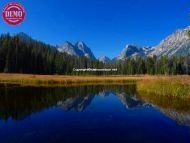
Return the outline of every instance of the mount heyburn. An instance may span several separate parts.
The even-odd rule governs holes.
[[[149,46],[144,47],[132,44],[129,44],[125,46],[125,47],[117,57],[112,60],[105,56],[99,58],[98,60],[104,63],[108,63],[114,60],[121,60],[121,61],[125,60],[129,58],[133,58],[140,57],[144,58],[148,57],[157,56],[158,58],[162,56],[166,56],[170,57],[175,56],[185,56],[189,54],[190,54],[190,38],[188,35],[188,31],[190,31],[190,26],[187,27],[183,29],[179,29],[175,32],[170,35],[161,41],[158,45],[153,47]],[[76,56],[81,57],[86,57],[90,59],[96,59],[93,53],[90,48],[88,48],[84,42],[78,42],[74,45],[69,42],[65,42],[65,44],[64,44],[58,48],[58,51],[67,53],[67,54]]]
[[[74,45],[67,41],[68,42],[66,42],[61,46],[58,48],[59,53],[60,52],[64,52],[68,54],[73,56],[84,57],[94,60],[96,59],[90,48],[88,48],[84,42],[80,41],[78,42]]]
[[[176,30],[176,31],[164,39],[157,45],[153,47],[149,46],[140,46],[133,44],[127,44],[123,49],[118,56],[112,59],[107,58],[109,57],[103,56],[97,59],[98,60],[104,63],[109,63],[116,60],[119,61],[123,61],[129,58],[133,58],[140,57],[144,58],[149,57],[155,56],[159,58],[162,56],[166,56],[170,57],[175,56],[187,56],[190,52],[190,34],[189,36],[190,30],[190,26],[187,27],[183,29],[180,29]],[[65,53],[69,55],[80,57],[85,57],[92,60],[96,60],[96,58],[91,50],[84,42],[80,41],[74,44],[71,43],[67,41],[62,45],[55,48],[60,52]],[[31,37],[24,33],[18,33],[17,36],[19,36],[22,40],[30,42],[35,40],[31,38]]]

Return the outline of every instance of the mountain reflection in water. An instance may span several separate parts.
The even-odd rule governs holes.
[[[87,86],[65,87],[57,87],[53,88],[39,87],[22,87],[14,85],[1,85],[0,88],[0,117],[5,120],[10,118],[17,119],[21,119],[25,117],[26,117],[34,112],[38,112],[44,109],[49,108],[55,106],[61,106],[63,107],[65,111],[69,111],[70,109],[74,108],[79,112],[84,110],[90,103],[93,99],[95,95],[100,95],[104,94],[104,96],[108,95],[105,91],[108,93],[118,91],[116,92],[124,91],[127,95],[132,96],[135,91],[135,85],[117,86]]]
[[[154,96],[149,101],[146,96],[138,96],[139,93],[136,92],[136,88],[135,84],[125,85],[123,86],[119,85],[101,86],[103,85],[89,86],[63,87],[50,88],[42,87],[22,87],[14,85],[0,85],[0,118],[6,120],[10,118],[17,120],[23,119],[28,116],[34,112],[39,112],[47,108],[53,107],[55,106],[62,107],[65,111],[69,111],[73,109],[78,112],[84,111],[91,103],[95,96],[108,96],[111,94],[118,96],[121,101],[126,108],[136,108],[142,106],[151,107],[152,105],[159,109],[165,114],[183,124],[190,125],[190,104],[187,100],[189,106],[185,105],[182,109],[175,110],[175,107],[172,106],[171,108],[159,103],[164,99]],[[178,108],[180,104],[184,105],[184,101],[187,104],[183,99],[181,102],[177,99],[178,103],[176,105]],[[165,98],[166,105],[170,104],[167,101],[172,102],[172,98],[169,99]],[[144,101],[143,97],[146,97]],[[184,112],[184,108],[186,111]]]
[[[89,139],[91,136],[95,137],[101,134],[90,133],[87,130],[99,132],[97,128],[101,122],[100,128],[102,126],[108,127],[105,131],[113,132],[116,128],[119,132],[116,133],[117,141],[125,140],[126,141],[133,141],[133,135],[139,134],[138,135],[142,142],[147,142],[148,140],[144,138],[143,133],[139,131],[147,126],[151,126],[147,130],[147,134],[152,134],[152,139],[159,135],[162,131],[164,135],[170,131],[172,136],[177,133],[181,133],[181,136],[171,139],[169,135],[167,141],[171,141],[179,139],[182,143],[189,139],[185,133],[190,130],[189,126],[190,124],[190,104],[189,99],[176,98],[172,97],[161,97],[153,95],[145,95],[136,91],[136,84],[131,84],[127,85],[96,85],[65,87],[23,87],[15,85],[0,85],[0,131],[4,130],[3,125],[7,130],[6,123],[13,121],[20,123],[27,121],[26,119],[32,118],[33,120],[34,115],[39,115],[48,114],[46,120],[57,120],[55,124],[65,124],[60,120],[66,120],[68,117],[67,125],[64,125],[64,129],[68,131],[68,134],[73,133],[80,139],[82,140],[86,137],[78,137],[80,134],[85,135],[89,133]],[[59,110],[63,111],[59,115],[64,114],[64,117],[59,119],[49,114],[54,110],[56,114]],[[120,134],[121,131],[128,130],[128,128],[135,131],[128,133],[129,140],[126,139],[124,132]],[[162,128],[162,123],[165,127],[167,123],[169,127],[174,126],[176,133],[171,128],[166,129],[165,134]],[[82,133],[70,132],[70,126],[83,131]],[[115,142],[115,137],[111,138],[105,135],[105,142]],[[153,134],[150,130],[154,130],[154,127],[160,130],[157,135]],[[63,131],[58,133],[52,133],[52,136],[61,135],[62,137]],[[44,127],[48,132],[62,129],[59,128],[53,129],[47,129]],[[67,138],[70,136],[64,136],[67,141],[76,142],[73,140]],[[147,121],[151,125],[144,125]],[[5,138],[0,132],[0,137]],[[87,127],[88,122],[92,124]],[[76,117],[77,122],[73,122]],[[10,140],[10,142],[15,142],[14,140]],[[26,138],[33,141],[31,138]],[[46,141],[44,136],[43,141]],[[181,140],[182,137],[185,140]],[[159,140],[155,141],[159,143]],[[156,123],[154,124],[154,119]],[[17,139],[18,135],[15,138]]]

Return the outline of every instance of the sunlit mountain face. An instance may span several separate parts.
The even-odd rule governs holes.
[[[96,59],[90,48],[88,48],[86,44],[84,42],[80,41],[78,42],[74,45],[71,43],[67,41],[68,42],[65,42],[62,46],[61,45],[58,49],[59,52],[66,53],[69,55],[74,56],[81,57],[85,57],[89,59],[95,60]]]

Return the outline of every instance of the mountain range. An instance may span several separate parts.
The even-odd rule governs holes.
[[[115,60],[119,60],[123,61],[129,58],[133,58],[140,57],[144,58],[148,57],[157,56],[158,58],[162,56],[166,56],[170,57],[175,56],[185,56],[189,54],[190,52],[190,38],[188,35],[188,31],[190,30],[190,26],[187,27],[183,29],[179,29],[167,37],[163,40],[156,46],[153,47],[149,46],[140,46],[133,44],[127,44],[118,56],[113,59],[109,59],[108,57],[104,56],[99,58],[98,60],[104,63],[110,63],[110,62]],[[67,53],[67,54],[80,57],[86,57],[90,59],[95,60],[96,59],[93,53],[90,48],[87,47],[85,43],[80,41],[81,42],[78,42],[74,45],[69,42],[65,42],[63,45],[58,48],[58,51]]]
[[[110,63],[112,60],[106,56],[103,56],[98,59],[100,62],[106,63]]]
[[[143,47],[135,45],[125,45],[127,46],[123,49],[118,57],[115,58],[118,60],[126,60],[127,58],[131,58],[140,57],[138,56],[142,57],[146,57],[150,52],[152,50],[151,47]]]
[[[187,27],[183,29],[179,29],[175,32],[160,42],[160,44],[155,47],[148,55],[149,56],[151,56],[156,55],[157,57],[164,56],[169,56],[167,57],[176,56],[181,56],[179,55],[186,56],[189,52],[190,54],[190,37],[188,35],[188,31],[190,30],[190,26]]]
[[[58,48],[58,51],[64,53],[64,52],[68,54],[73,56],[84,57],[94,60],[96,59],[90,48],[88,48],[84,42],[80,41],[78,42],[74,45],[67,41],[63,44],[63,45]]]

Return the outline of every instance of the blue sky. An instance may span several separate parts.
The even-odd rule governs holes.
[[[96,57],[104,56],[105,55],[112,58],[118,55],[125,46],[127,44],[135,44],[144,46],[148,45],[152,46],[156,45],[164,38],[176,30],[176,29],[183,28],[190,25],[190,16],[188,15],[190,12],[190,0],[14,0],[23,4],[27,13],[25,21],[21,24],[17,26],[8,26],[0,17],[0,29],[1,33],[10,33],[25,32],[34,38],[53,45],[61,45],[66,41],[70,41],[74,43],[77,41],[84,41],[91,49],[94,53]],[[2,11],[3,6],[10,1],[6,0],[1,0],[0,4],[0,8]]]

